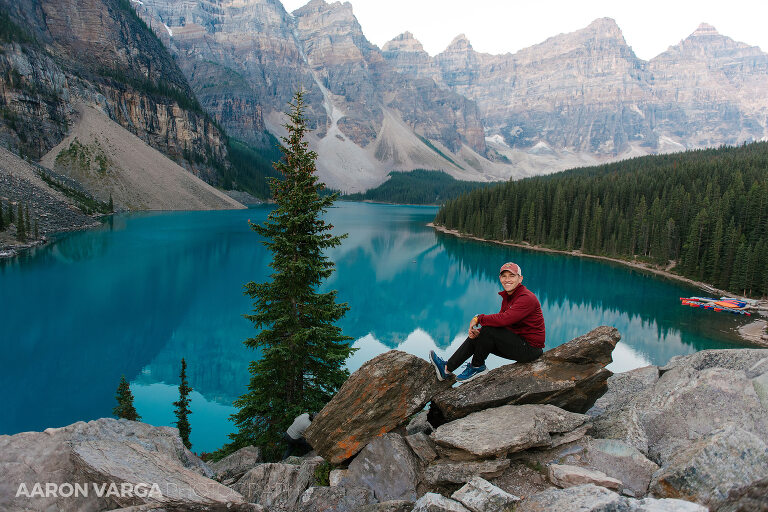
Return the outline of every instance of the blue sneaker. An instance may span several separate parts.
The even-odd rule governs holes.
[[[468,382],[481,375],[487,372],[487,368],[484,364],[479,367],[475,367],[470,364],[472,363],[467,363],[464,369],[461,374],[457,376],[456,380],[459,382]]]
[[[446,363],[443,359],[436,355],[435,351],[430,351],[429,356],[430,361],[434,368],[435,368],[438,380],[442,381],[446,380],[451,373],[446,370]]]

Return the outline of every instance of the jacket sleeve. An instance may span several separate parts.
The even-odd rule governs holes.
[[[535,299],[527,295],[523,295],[510,306],[506,311],[495,314],[486,315],[484,314],[478,316],[478,321],[481,326],[500,327],[506,327],[517,323],[530,314],[535,311],[537,305]]]

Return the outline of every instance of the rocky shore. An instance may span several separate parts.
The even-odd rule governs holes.
[[[432,223],[426,224],[439,232],[462,238],[508,246],[517,247],[535,251],[562,254],[613,262],[671,279],[686,283],[699,288],[710,294],[721,296],[737,297],[738,295],[731,292],[714,287],[709,284],[700,281],[696,281],[662,269],[656,268],[648,264],[603,256],[582,253],[578,250],[568,251],[559,250],[527,244],[485,239],[440,226]],[[737,330],[738,335],[745,341],[753,345],[768,348],[768,340],[765,321],[758,320]],[[760,300],[753,308],[753,315],[756,314],[768,317],[768,300]],[[759,330],[762,325],[762,331]]]
[[[247,447],[214,464],[205,464],[182,445],[176,429],[106,418],[56,429],[0,437],[0,510],[119,510],[123,511],[240,510],[280,512],[385,511],[393,512],[588,511],[768,511],[768,349],[711,350],[674,358],[662,367],[650,366],[615,375],[605,369],[621,336],[615,328],[601,327],[549,351],[533,363],[505,365],[456,388],[451,381],[439,382],[428,361],[394,350],[376,357],[357,370],[316,417],[306,435],[317,451],[278,463],[263,463],[259,447]]]

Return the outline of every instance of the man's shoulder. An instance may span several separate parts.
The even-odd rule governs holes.
[[[532,300],[538,303],[538,299],[534,293],[526,287],[519,285],[520,291],[516,298],[519,299]]]

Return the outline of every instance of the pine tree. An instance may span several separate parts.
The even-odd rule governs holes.
[[[24,222],[25,230],[25,234],[28,235],[31,230],[31,224],[30,219],[29,206],[27,202],[25,205],[25,224]]]
[[[317,293],[322,281],[333,273],[335,265],[322,251],[339,245],[346,235],[335,236],[330,233],[333,226],[324,222],[320,217],[333,203],[337,195],[320,196],[325,186],[317,180],[315,162],[317,154],[308,150],[304,137],[308,130],[304,116],[304,91],[298,91],[289,111],[288,135],[282,138],[283,159],[274,166],[285,177],[282,181],[272,178],[270,184],[276,205],[263,225],[250,224],[254,231],[267,239],[263,243],[273,253],[271,281],[263,283],[248,282],[245,293],[255,300],[253,314],[244,315],[262,330],[254,337],[244,341],[248,347],[261,349],[261,359],[250,364],[251,377],[247,392],[233,403],[240,410],[231,417],[238,427],[238,432],[230,435],[232,441],[224,450],[232,450],[251,444],[263,446],[268,456],[277,456],[281,437],[295,416],[303,412],[320,410],[350,375],[344,367],[344,360],[354,351],[345,341],[350,340],[335,323],[342,318],[348,309],[347,304],[336,304],[336,291]]]
[[[133,404],[134,398],[130,389],[129,384],[124,375],[123,375],[119,384],[116,397],[118,404],[113,410],[113,414],[117,417],[135,421],[142,419],[138,414]]]
[[[108,208],[110,213],[114,212],[114,206],[112,194],[110,192],[108,204]]]
[[[24,242],[26,241],[26,232],[24,218],[23,208],[20,202],[17,205],[17,212],[16,223],[17,233],[16,237],[19,241]]]
[[[38,219],[35,219],[34,228],[34,237],[37,241],[40,237],[39,236],[39,224]]]
[[[188,384],[186,374],[186,363],[184,357],[181,360],[181,366],[179,392],[180,396],[179,400],[173,403],[176,408],[174,412],[177,418],[176,425],[179,431],[180,436],[185,446],[189,449],[191,449],[190,435],[191,431],[191,427],[187,416],[193,412],[189,409],[190,400],[189,395],[193,389]]]
[[[0,201],[0,231],[4,231],[5,227],[5,217],[3,209],[3,204],[1,199]]]

